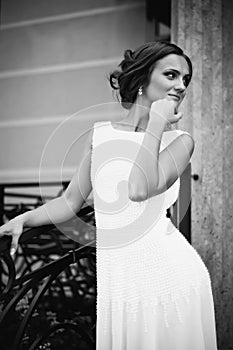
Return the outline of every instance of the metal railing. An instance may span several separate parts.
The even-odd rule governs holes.
[[[95,248],[87,245],[83,245],[68,238],[53,225],[47,225],[23,231],[19,241],[19,248],[13,260],[9,252],[11,241],[10,237],[5,236],[0,239],[0,288],[1,292],[0,299],[0,342],[2,350],[25,350],[61,348],[67,347],[81,350],[94,349],[95,339],[96,303]],[[93,208],[88,206],[81,209],[77,215],[85,221],[92,215],[94,215]],[[69,343],[72,338],[72,345]]]

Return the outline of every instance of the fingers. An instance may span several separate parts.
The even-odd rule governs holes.
[[[18,245],[19,235],[15,234],[14,235],[11,229],[4,228],[5,225],[3,225],[0,229],[1,229],[0,232],[0,237],[4,236],[5,235],[9,236],[12,235],[12,239],[10,251],[11,256],[13,256],[16,252]]]
[[[10,253],[12,255],[14,255],[18,247],[18,244],[19,238],[22,232],[23,228],[23,227],[21,223],[17,223],[14,228],[12,234],[12,239]]]
[[[12,226],[10,221],[0,227],[0,237],[4,236],[5,235],[11,235],[12,233]]]
[[[171,117],[175,112],[176,102],[172,100],[166,99],[155,100],[151,105],[150,112],[150,116],[154,114],[154,115],[158,114],[166,119],[169,117]]]
[[[0,237],[6,235],[9,231],[7,228],[7,226],[5,224],[1,226],[0,229]]]
[[[181,112],[179,112],[174,115],[177,121],[178,121],[183,117],[183,113]]]
[[[1,226],[0,229],[0,237],[5,236],[3,235],[12,236],[11,248],[10,249],[10,254],[13,255],[15,254],[18,247],[18,244],[19,238],[23,230],[23,224],[20,222],[22,221],[14,221],[12,220],[6,224]]]
[[[16,252],[18,248],[18,243],[20,235],[21,234],[13,234],[12,237],[12,239],[10,251],[11,256],[13,256]]]
[[[12,241],[11,245],[10,254],[12,257],[16,252],[18,247],[18,243],[19,237],[18,235],[14,235],[13,237],[12,235]]]
[[[170,124],[174,124],[179,122],[183,116],[183,113],[179,112],[179,113],[173,115],[168,121],[168,125]]]
[[[164,106],[164,107],[168,106],[172,106],[170,107],[175,108],[177,104],[174,100],[165,98],[164,99],[160,99],[153,102],[152,101],[151,107],[153,110],[153,107]]]

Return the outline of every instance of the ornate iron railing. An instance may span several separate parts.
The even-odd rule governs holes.
[[[0,242],[1,277],[0,286],[1,290],[0,301],[0,342],[2,350],[64,349],[66,346],[70,349],[94,349],[95,339],[96,310],[95,303],[96,298],[95,257],[95,248],[91,246],[72,241],[51,224],[25,231],[20,238],[20,247],[13,261],[9,253],[11,239],[6,236],[1,238]],[[93,215],[93,207],[85,207],[77,214],[82,217]]]

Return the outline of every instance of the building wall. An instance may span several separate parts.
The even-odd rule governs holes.
[[[218,0],[214,1],[204,0],[190,1],[172,0],[172,40],[180,45],[191,58],[194,66],[194,74],[189,89],[184,107],[184,117],[180,123],[180,127],[192,134],[195,141],[195,148],[192,158],[192,173],[199,176],[197,181],[192,180],[192,194],[191,198],[192,210],[192,244],[200,254],[208,268],[211,278],[214,298],[219,350],[231,350],[233,345],[233,215],[233,184],[232,180],[233,162],[233,120],[232,116],[233,110],[232,88],[233,84],[233,42],[232,38],[233,26],[233,2],[229,0]]]
[[[113,96],[107,80],[108,73],[115,68],[120,61],[126,48],[134,48],[145,41],[145,1],[100,0],[94,1],[58,0],[42,1],[30,0],[3,0],[1,11],[0,44],[0,106],[0,182],[36,181],[40,179],[52,181],[69,180],[73,173],[79,160],[86,133],[95,120],[106,120],[118,118],[120,112],[112,102],[116,101]]]

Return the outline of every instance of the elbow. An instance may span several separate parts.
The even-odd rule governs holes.
[[[64,201],[66,205],[67,209],[68,207],[70,211],[72,211],[74,215],[77,214],[77,213],[79,209],[78,204],[77,206],[77,201],[76,201],[68,195],[67,195],[65,191],[61,197]]]
[[[145,191],[141,189],[140,190],[138,189],[133,190],[132,188],[129,188],[128,194],[129,194],[128,196],[131,201],[135,202],[139,202],[143,201],[147,199],[147,196]]]
[[[146,200],[146,196],[145,195],[141,195],[137,194],[135,195],[129,195],[129,199],[134,202],[140,202]]]
[[[138,202],[144,201],[148,199],[153,196],[161,194],[163,191],[167,190],[167,186],[165,189],[163,189],[158,186],[154,186],[153,189],[154,190],[147,188],[147,190],[138,188],[133,190],[131,186],[131,189],[130,187],[128,192],[129,194],[129,198],[131,201]]]

